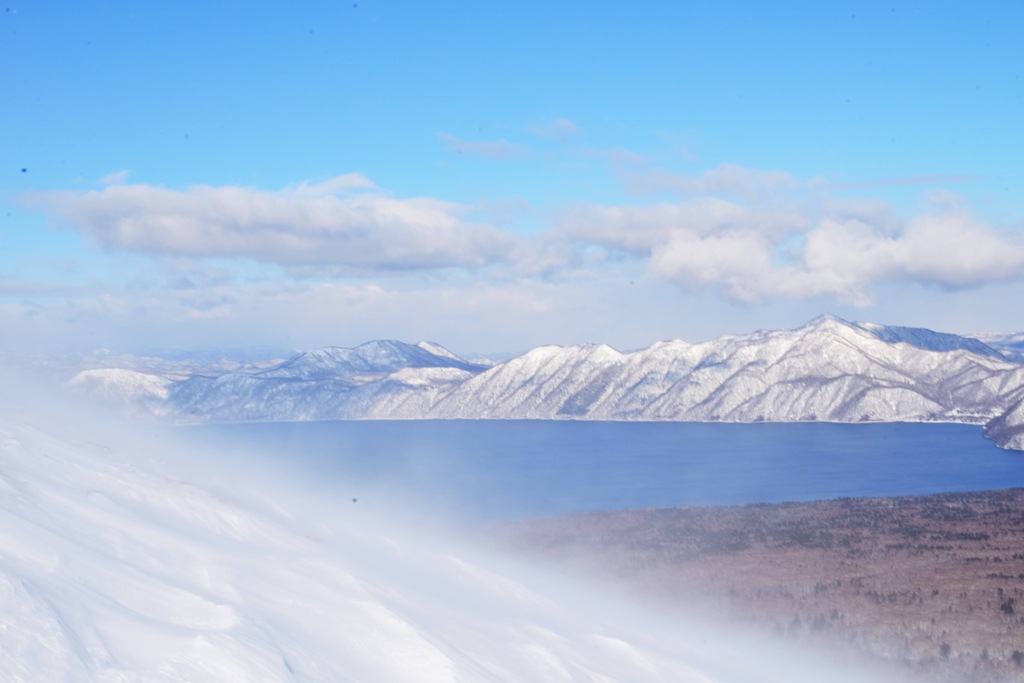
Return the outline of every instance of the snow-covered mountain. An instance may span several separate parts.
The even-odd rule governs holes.
[[[926,420],[985,421],[1003,412],[1007,396],[1024,388],[1024,368],[977,341],[925,331],[852,324],[833,317],[822,317],[796,330],[762,332],[740,337],[727,337],[702,344],[666,342],[625,355],[606,347],[540,348],[476,376],[442,398],[432,410],[433,416],[466,418],[483,417],[622,419],[712,421],[873,421]]]
[[[268,463],[232,462],[221,453],[180,449],[153,435],[124,436],[127,425],[106,425],[75,412],[45,414],[20,395],[0,408],[0,679],[13,682],[221,682],[225,681],[389,683],[452,683],[546,681],[721,683],[878,679],[841,672],[816,673],[796,668],[807,658],[751,649],[735,639],[714,641],[709,629],[695,630],[613,598],[605,586],[599,593],[482,553],[435,530],[428,533],[361,500],[357,505],[297,483]]]
[[[393,341],[373,341],[352,349],[332,347],[301,353],[279,364],[258,372],[232,372],[216,375],[196,375],[168,385],[166,400],[180,417],[208,420],[248,421],[255,420],[309,420],[356,419],[369,416],[382,401],[393,400],[397,405],[410,404],[409,413],[428,408],[437,396],[476,373],[482,372],[487,366],[470,363],[438,345],[424,342],[414,345]]]
[[[159,415],[185,420],[423,419],[566,419],[712,421],[947,421],[986,423],[1000,416],[1024,398],[1024,365],[1014,353],[972,338],[914,328],[851,322],[825,315],[795,330],[762,331],[695,344],[669,340],[627,354],[604,345],[540,347],[491,367],[471,363],[434,344],[409,345],[398,342],[374,342],[352,349],[326,349],[305,353],[262,371],[199,375],[181,379],[165,376],[147,383],[140,376],[99,370],[73,378],[72,385],[102,387],[103,394],[116,395],[119,385],[132,404]],[[988,430],[1001,446],[1013,444],[1000,436],[1008,431]]]
[[[453,368],[468,371],[478,371],[486,368],[465,361],[439,345],[423,342],[413,345],[391,340],[369,342],[352,349],[332,347],[302,353],[258,374],[263,378],[283,378],[295,380],[313,380],[328,379],[357,382],[362,378],[375,378],[405,368]]]
[[[985,425],[985,435],[1004,448],[1024,451],[1024,399],[1018,401],[1005,412],[992,420]]]
[[[1005,357],[1024,362],[1024,333],[1014,333],[1010,334],[980,334],[972,335],[974,338],[997,350]]]

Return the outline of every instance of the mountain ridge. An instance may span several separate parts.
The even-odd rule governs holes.
[[[351,349],[329,347],[304,352],[264,369],[185,376],[94,369],[75,375],[69,384],[86,394],[108,396],[139,411],[178,421],[271,421],[351,419],[558,419],[757,422],[828,421],[840,422],[947,421],[990,425],[984,433],[1002,446],[1022,448],[1011,411],[1024,396],[1024,365],[1018,357],[974,338],[917,328],[851,322],[826,314],[794,329],[763,330],[696,343],[668,340],[625,353],[605,344],[539,346],[521,355],[490,366],[465,360],[435,342],[407,343],[391,340],[371,341]]]

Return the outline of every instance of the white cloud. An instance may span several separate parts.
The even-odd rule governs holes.
[[[749,231],[773,235],[777,240],[808,227],[810,223],[808,217],[796,211],[780,208],[766,208],[752,209],[736,203],[712,197],[702,197],[683,202],[640,206],[630,205],[619,206],[601,205],[580,206],[566,212],[560,219],[560,229],[570,237],[580,241],[642,254],[650,252],[665,245],[679,233],[698,236],[706,236],[738,231]]]
[[[666,243],[658,246],[652,251],[651,262],[652,272],[685,286],[723,286],[728,295],[738,300],[753,303],[760,301],[764,284],[771,271],[771,244],[762,236],[750,231],[731,231],[715,235],[700,235],[693,231],[679,230],[674,232]]]
[[[912,220],[897,234],[887,234],[862,222],[826,220],[807,236],[802,262],[809,288],[821,292],[839,294],[854,292],[863,297],[874,282],[884,280],[907,280],[942,286],[954,289],[972,287],[1024,278],[1024,242],[1017,236],[1002,233],[978,222],[966,211],[946,211],[922,215]]]
[[[1019,291],[1024,284],[1024,240],[1019,232],[1001,230],[976,218],[952,194],[932,194],[928,210],[913,216],[880,199],[834,195],[827,183],[724,165],[681,183],[679,201],[585,204],[556,209],[553,228],[542,229],[550,214],[519,199],[471,207],[428,197],[396,198],[357,173],[270,190],[242,187],[197,186],[179,190],[121,182],[89,192],[44,192],[23,198],[115,253],[92,263],[93,272],[75,275],[81,291],[48,285],[36,274],[33,282],[0,278],[0,329],[54,331],[38,338],[77,337],[105,327],[110,335],[191,338],[272,339],[276,343],[306,347],[320,343],[358,343],[374,337],[433,338],[442,342],[464,339],[480,350],[519,349],[535,342],[621,339],[625,329],[671,334],[671,325],[653,326],[645,316],[662,321],[680,300],[706,311],[723,307],[750,316],[751,304],[770,303],[761,310],[811,311],[870,305],[885,311],[892,291],[973,302],[960,307],[969,313],[987,291]],[[324,283],[322,278],[353,275],[373,279]],[[629,343],[650,342],[637,331]],[[743,305],[722,307],[723,298]]]
[[[306,183],[276,191],[234,186],[195,186],[180,190],[137,184],[112,186],[89,192],[54,191],[26,196],[26,201],[67,222],[72,228],[109,248],[163,256],[244,258],[290,266],[327,266],[344,272],[363,273],[384,270],[429,269],[452,267],[476,268],[506,260],[517,247],[516,239],[495,229],[461,219],[468,207],[431,198],[397,198],[379,190],[360,174],[348,174],[319,183]]]
[[[910,276],[953,287],[966,287],[1020,278],[1024,267],[1024,243],[978,222],[963,210],[922,216],[912,221],[900,239],[898,256],[902,267]]]
[[[821,215],[840,221],[854,220],[862,222],[886,234],[897,234],[903,227],[906,221],[891,203],[877,199],[858,197],[854,198],[825,195],[819,199],[819,208]]]
[[[1024,240],[1020,235],[997,230],[978,221],[957,202],[946,199],[929,212],[906,221],[884,202],[843,200],[783,208],[773,203],[744,205],[704,195],[684,202],[641,206],[582,206],[563,216],[560,225],[563,234],[583,249],[596,245],[638,259],[646,259],[651,273],[689,290],[707,288],[719,290],[729,298],[750,303],[778,297],[803,299],[825,295],[859,306],[871,304],[875,287],[886,282],[910,282],[959,289],[1024,279]]]

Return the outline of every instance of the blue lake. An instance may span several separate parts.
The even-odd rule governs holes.
[[[334,422],[211,425],[195,428],[204,436],[273,454],[299,476],[313,477],[341,496],[372,504],[378,496],[407,496],[421,505],[474,521],[557,515],[605,509],[795,501],[842,497],[910,495],[1024,486],[1024,453],[1003,451],[981,436],[980,426],[944,424],[736,424],[555,421],[350,421]]]

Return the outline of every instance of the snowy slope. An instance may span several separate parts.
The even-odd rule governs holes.
[[[891,334],[877,327],[872,329],[825,316],[798,329],[763,332],[693,345],[668,341],[625,355],[605,347],[543,347],[478,375],[444,397],[430,415],[438,417],[514,417],[726,421],[792,421],[815,420],[850,421],[942,420],[985,421],[1003,411],[1007,394],[1024,384],[1023,368],[974,340],[950,341],[950,336],[897,328]]]
[[[1012,333],[1010,334],[974,334],[972,337],[999,351],[1004,357],[1024,363],[1024,333]]]
[[[0,416],[0,679],[7,681],[205,681],[472,682],[570,681],[677,682],[820,680],[794,670],[794,658],[734,649],[738,644],[709,643],[709,629],[698,635],[612,599],[606,592],[596,601],[579,589],[518,571],[527,579],[512,577],[497,563],[439,535],[384,522],[379,510],[333,501],[319,492],[288,485],[286,476],[271,471],[261,480],[215,453],[182,453],[155,438],[119,435],[124,426],[80,425],[73,413],[45,415],[8,404]]]
[[[932,331],[927,329],[898,326],[888,326],[871,323],[852,323],[857,327],[871,333],[881,340],[893,343],[906,343],[924,349],[936,351],[949,351],[957,349],[961,349],[981,355],[1000,357],[1004,354],[999,350],[979,339],[951,334]]]
[[[121,407],[127,414],[150,413],[160,416],[167,412],[166,399],[168,398],[169,388],[174,383],[172,379],[163,375],[121,368],[102,368],[81,371],[70,380],[69,386],[73,389]]]
[[[1015,404],[1003,414],[986,424],[985,429],[985,435],[993,440],[1003,448],[1019,450],[1024,450],[1024,398]]]
[[[998,350],[977,339],[913,328],[849,322],[825,315],[795,330],[763,331],[696,344],[670,340],[625,354],[605,345],[569,347],[545,346],[491,367],[473,364],[434,344],[409,345],[398,342],[374,342],[352,349],[326,349],[305,353],[262,372],[197,375],[159,385],[148,394],[142,389],[149,386],[136,375],[100,377],[101,369],[79,376],[71,383],[113,396],[120,385],[124,402],[176,420],[287,420],[393,418],[660,420],[703,421],[950,421],[985,423],[1003,414],[1019,399],[1024,388],[1024,365],[1004,349]]]
[[[271,367],[254,371],[250,368],[222,373],[202,372],[171,381],[162,375],[158,402],[156,390],[145,396],[139,389],[141,373],[129,372],[121,368],[93,369],[77,373],[68,384],[79,393],[94,396],[115,404],[134,403],[137,412],[148,411],[159,416],[171,415],[180,421],[268,421],[354,419],[364,417],[380,402],[405,409],[409,414],[419,414],[430,405],[438,394],[484,370],[487,366],[466,361],[439,345],[425,342],[415,345],[386,340],[367,343],[353,349],[331,347],[300,353]]]
[[[539,347],[519,357],[498,365],[458,386],[440,402],[430,414],[437,417],[492,418],[549,418],[571,415],[573,411],[573,399],[585,393],[587,387],[605,386],[604,377],[624,358],[622,354],[604,345],[565,348],[552,346]]]
[[[332,347],[301,353],[277,366],[258,373],[260,378],[280,378],[308,380],[323,379],[357,380],[362,377],[386,374],[404,368],[422,368],[445,367],[471,371],[484,369],[460,358],[441,346],[422,342],[416,345],[390,340],[380,340],[366,343],[352,349]]]

